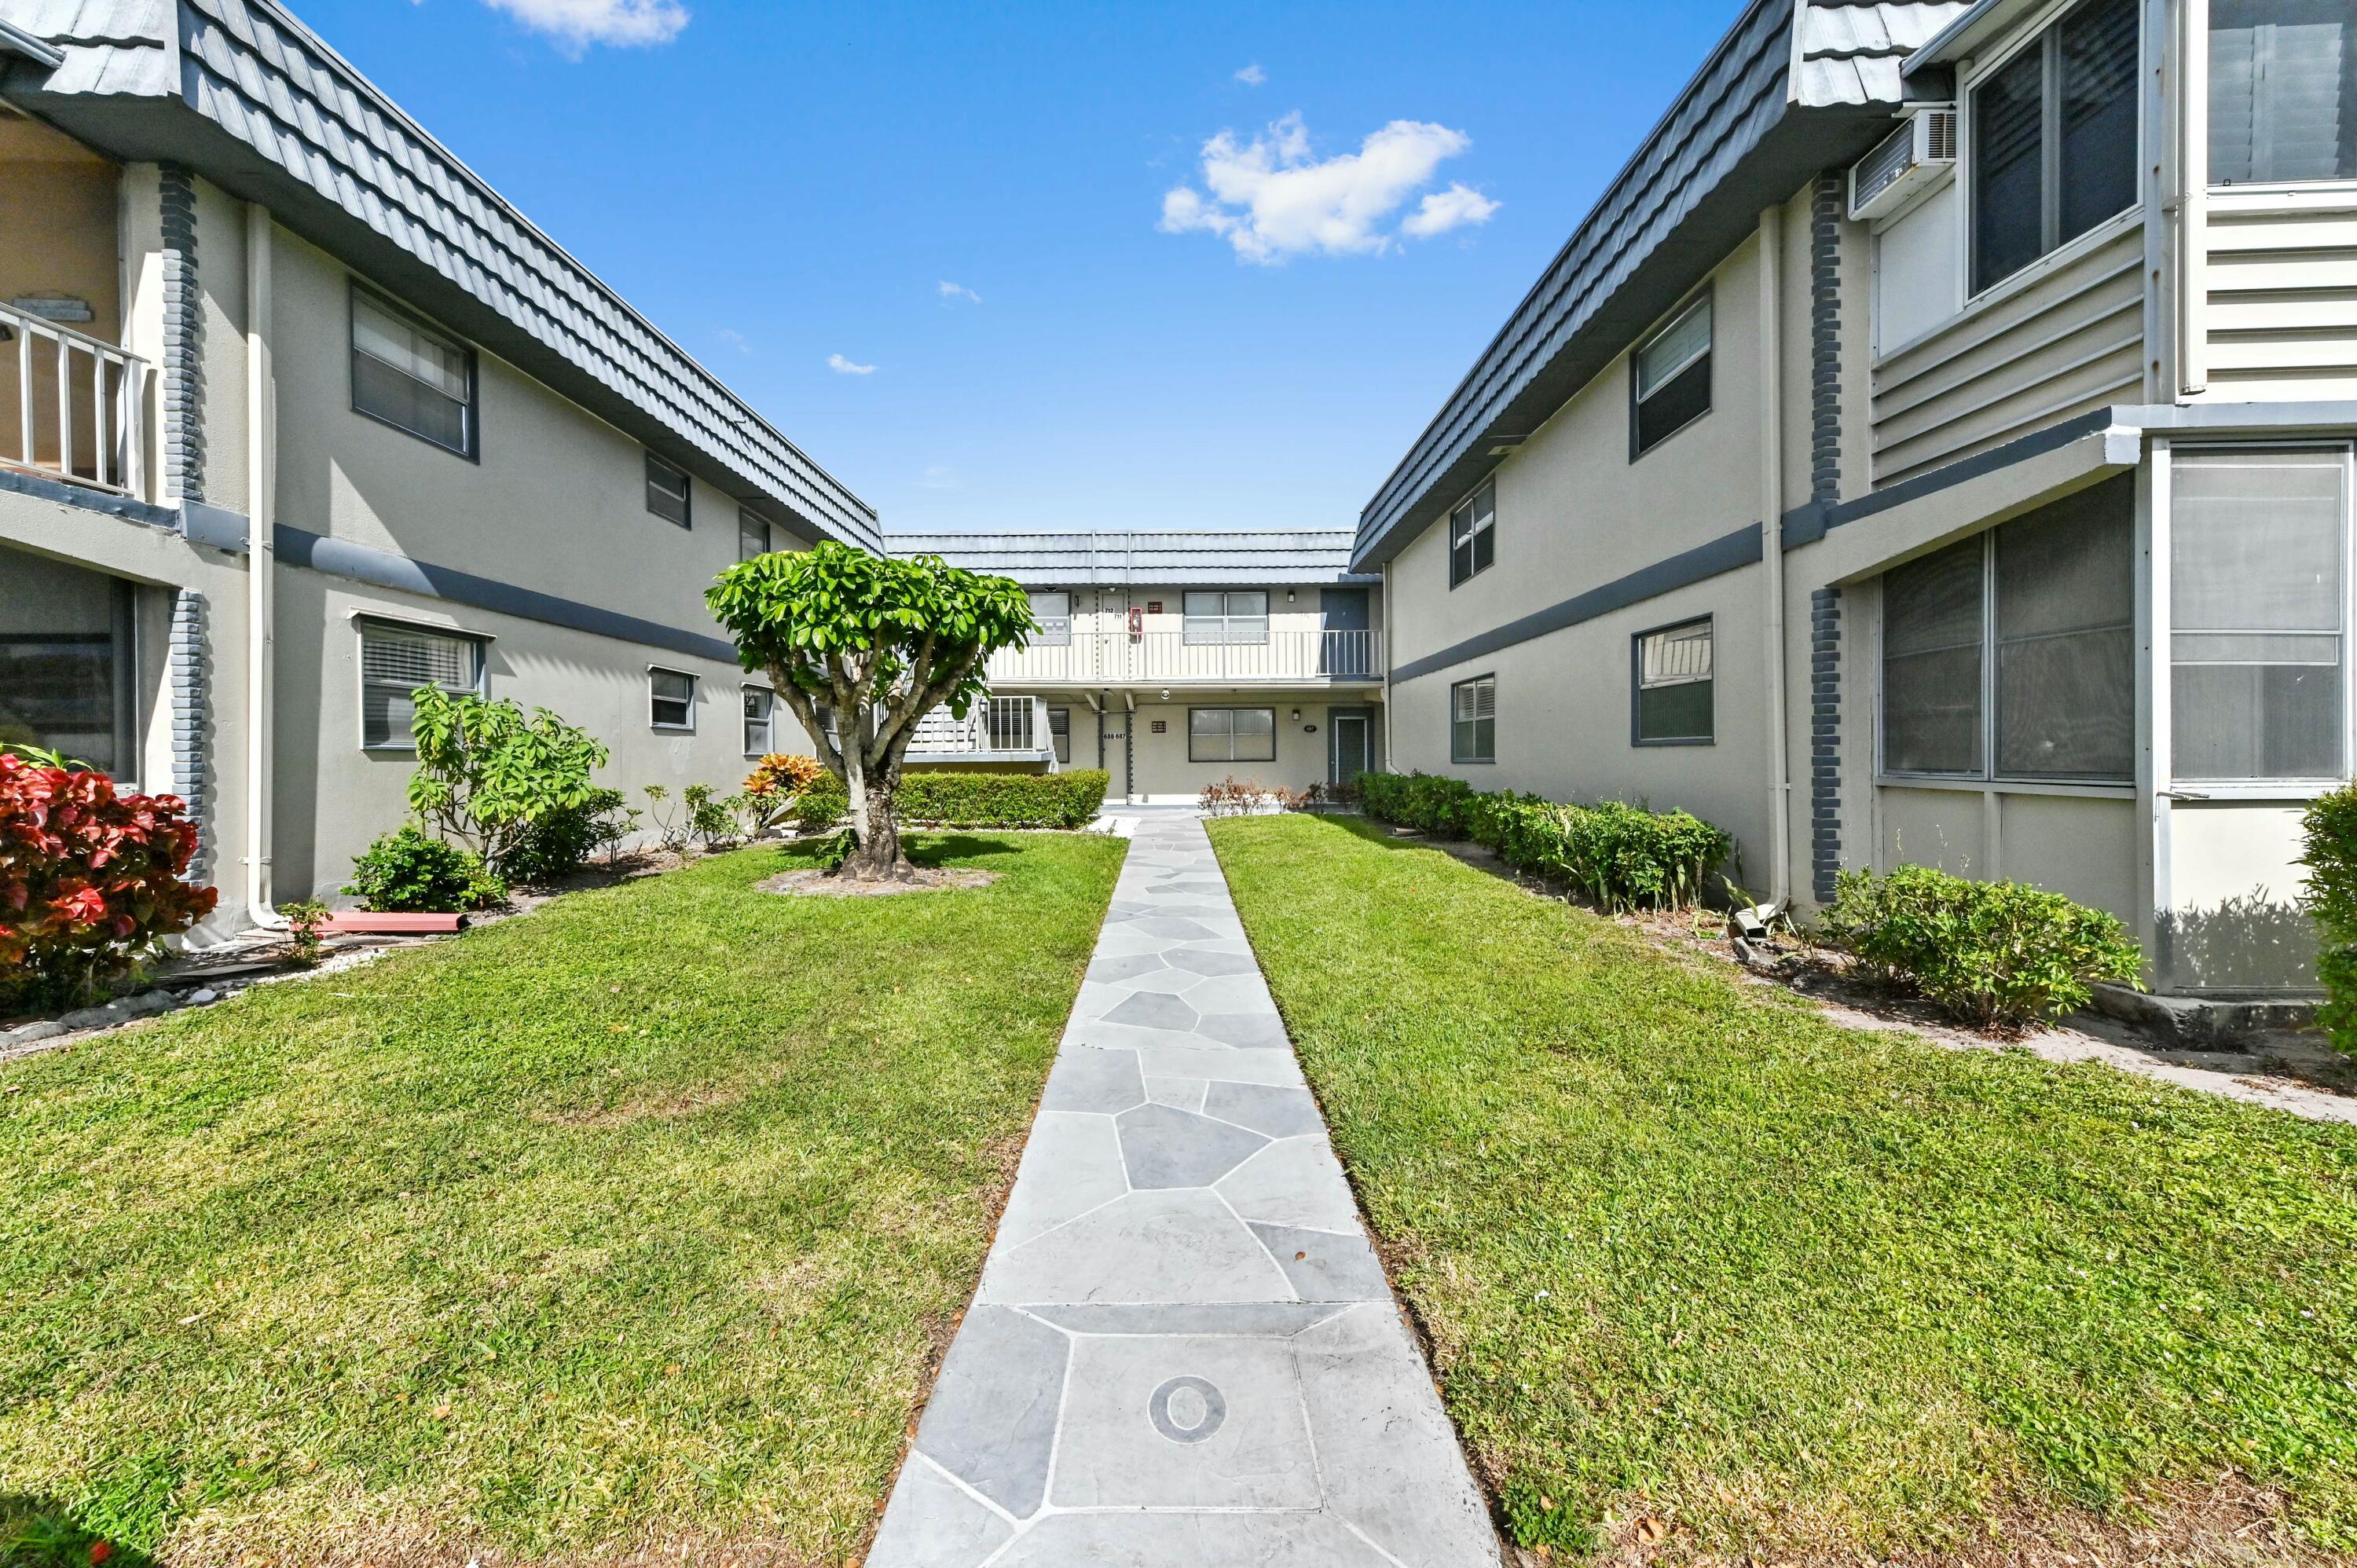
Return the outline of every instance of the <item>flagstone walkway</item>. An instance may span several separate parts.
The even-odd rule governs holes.
[[[1135,838],[973,1305],[951,1346],[866,1568],[1495,1568],[1499,1545],[1415,1343],[1402,1322],[1205,835],[1194,815],[1147,813]]]

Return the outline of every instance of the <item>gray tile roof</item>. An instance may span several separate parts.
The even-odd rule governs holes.
[[[1763,207],[1790,198],[1821,170],[1847,165],[1888,131],[1900,97],[1899,66],[1913,47],[1966,7],[1963,0],[1922,0],[1914,4],[1830,4],[1824,0],[1752,0],[1361,511],[1353,560],[1363,570],[1381,564],[1436,521],[1514,444],[1531,434],[1699,282],[1754,228]]]
[[[1138,585],[1321,584],[1375,580],[1350,573],[1351,530],[1296,531],[1071,532],[960,533],[942,532],[891,532],[886,537],[894,554],[938,553],[957,566],[1011,577],[1029,587],[1060,587]]]
[[[4,81],[6,96],[117,156],[181,162],[235,194],[266,202],[283,223],[661,451],[813,532],[874,547],[880,542],[876,514],[441,145],[275,0],[0,0],[0,16],[59,48],[66,59],[51,72],[15,66]]]

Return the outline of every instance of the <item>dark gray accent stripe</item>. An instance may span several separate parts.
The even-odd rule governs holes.
[[[172,790],[188,801],[189,817],[199,825],[199,847],[191,870],[201,881],[214,865],[218,825],[211,819],[212,805],[208,756],[211,737],[207,605],[201,593],[181,588],[174,594],[167,654],[166,687],[171,713]]]
[[[205,495],[204,380],[202,364],[204,312],[198,278],[195,179],[185,166],[167,163],[160,167],[160,213],[163,296],[163,360],[160,380],[162,419],[159,449],[167,491],[174,499],[203,501]]]
[[[432,597],[626,641],[736,664],[738,659],[734,645],[726,640],[349,542],[326,537],[281,524],[273,532],[280,561],[378,586]]]
[[[1754,523],[1697,547],[1651,564],[1553,606],[1396,668],[1391,673],[1396,685],[1581,623],[1674,590],[1761,561],[1763,553],[1761,524]]]
[[[147,525],[178,530],[180,521],[179,510],[15,470],[0,468],[0,491],[15,492],[45,500],[103,513]]]
[[[1835,587],[1813,589],[1811,597],[1811,714],[1812,887],[1819,904],[1832,902],[1841,865],[1840,810],[1841,711],[1840,665],[1841,592]]]
[[[2081,437],[2108,428],[2115,421],[2115,408],[2099,408],[1852,500],[1829,506],[1815,500],[1786,512],[1783,521],[1783,545],[1788,550],[1820,540],[1828,530],[1861,520],[2065,446]]]
[[[1811,490],[1813,499],[1830,506],[1840,499],[1841,398],[1840,368],[1840,226],[1844,210],[1844,177],[1839,172],[1821,173],[1812,194],[1811,265],[1812,313],[1812,449]]]

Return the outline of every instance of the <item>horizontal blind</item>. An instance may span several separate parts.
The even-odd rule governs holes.
[[[399,685],[410,689],[429,684],[455,691],[471,691],[476,685],[475,668],[476,644],[469,639],[407,629],[371,626],[365,628],[362,635],[363,678],[370,682]]]

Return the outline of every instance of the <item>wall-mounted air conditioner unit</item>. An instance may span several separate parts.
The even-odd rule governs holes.
[[[1926,104],[1910,107],[1904,123],[1850,169],[1849,214],[1854,220],[1871,220],[1897,213],[1953,172],[1956,158],[1957,111],[1953,104]]]

